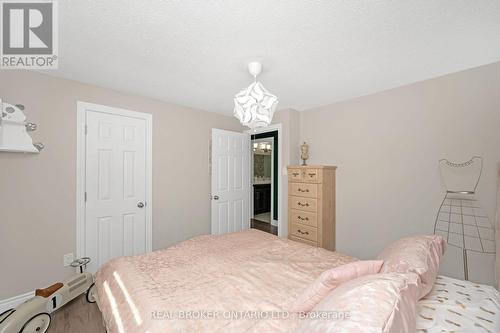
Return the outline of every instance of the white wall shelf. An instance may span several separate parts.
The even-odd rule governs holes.
[[[30,135],[29,132],[36,130],[37,125],[32,123],[26,122],[26,117],[23,111],[25,106],[21,105],[15,105],[4,102],[0,99],[0,152],[12,152],[35,153],[39,153],[42,148],[43,150],[43,144],[39,143],[34,144]]]

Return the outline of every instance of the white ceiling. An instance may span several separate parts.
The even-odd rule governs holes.
[[[260,79],[266,88],[280,98],[279,108],[307,109],[489,63],[500,61],[500,1],[470,0],[373,1],[241,0],[210,1],[94,0],[59,0],[60,36],[60,69],[49,74],[210,111],[231,114],[233,106],[232,96],[253,81],[246,68],[248,61],[260,60],[265,67]]]

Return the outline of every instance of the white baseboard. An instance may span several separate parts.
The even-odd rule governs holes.
[[[278,221],[273,219],[271,219],[271,225],[276,226],[278,226]]]
[[[9,309],[17,307],[20,304],[34,296],[34,291],[15,296],[7,299],[1,300],[0,301],[0,313],[1,313]]]

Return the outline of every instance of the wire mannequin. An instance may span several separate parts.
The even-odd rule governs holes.
[[[482,173],[483,165],[483,159],[479,156],[475,156],[466,162],[456,163],[443,159],[439,161],[441,172],[446,188],[446,193],[438,212],[435,223],[434,230],[434,234],[439,235],[446,239],[449,245],[462,249],[465,280],[468,280],[468,274],[467,251],[471,251],[479,253],[495,254],[495,233],[487,215],[481,207],[476,198],[476,190]]]

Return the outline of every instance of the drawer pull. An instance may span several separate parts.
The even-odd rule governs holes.
[[[298,230],[297,229],[298,233],[305,235],[309,235],[310,234],[306,231],[304,232],[299,229]]]
[[[300,192],[307,193],[310,191],[307,189],[303,190],[300,188],[298,188],[299,193]]]
[[[309,176],[312,177],[316,176],[316,173],[309,173]]]
[[[309,207],[309,204],[307,203],[304,204],[299,201],[298,204],[299,206],[308,207]]]
[[[303,221],[309,221],[309,218],[307,217],[303,218],[303,217],[299,215],[298,218],[299,219]]]
[[[299,173],[295,172],[294,172],[291,174],[295,177],[299,175]]]

